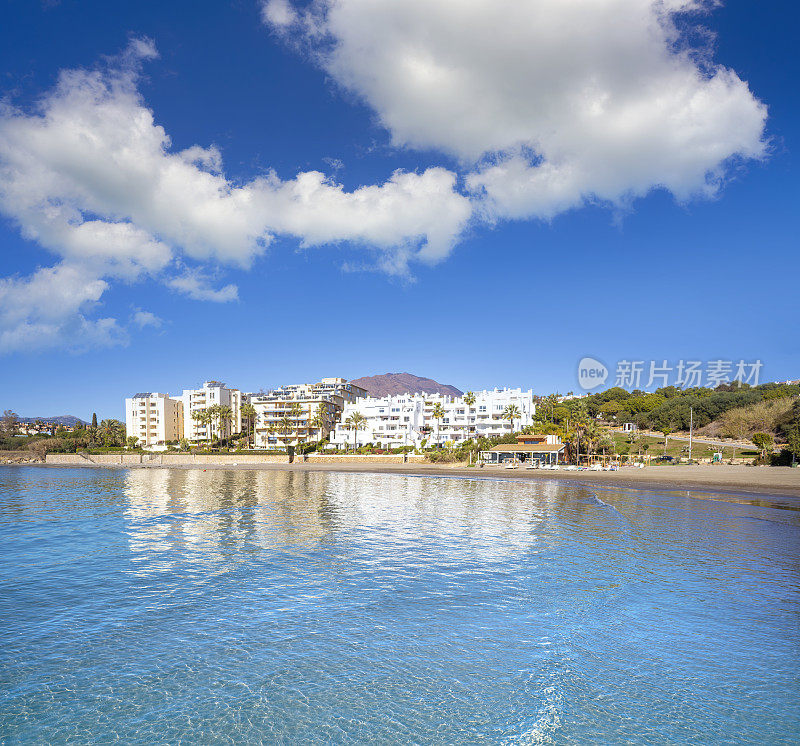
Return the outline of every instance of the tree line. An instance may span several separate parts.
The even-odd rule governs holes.
[[[5,410],[0,425],[0,450],[16,450],[25,449],[34,451],[42,455],[48,452],[73,453],[81,450],[107,448],[119,448],[129,445],[124,423],[112,418],[99,421],[94,413],[90,426],[79,423],[70,431],[62,425],[53,424],[49,427],[49,431],[29,436],[20,434],[19,416],[11,410]],[[38,419],[34,424],[39,429],[44,429],[46,424]]]

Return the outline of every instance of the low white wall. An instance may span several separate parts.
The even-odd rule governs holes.
[[[269,456],[265,455],[227,454],[114,454],[46,454],[46,463],[58,465],[71,465],[75,466],[95,464],[100,465],[137,465],[141,464],[164,465],[206,465],[284,463],[288,463],[288,457],[284,455]]]
[[[230,465],[287,464],[289,459],[287,455],[225,454],[208,454],[171,453],[167,454],[46,454],[46,464],[78,466],[96,465],[101,466],[154,465],[173,466],[200,465]],[[315,464],[323,464],[370,463],[374,464],[389,463],[404,463],[403,455],[388,454],[378,455],[321,455],[311,454],[306,457],[306,463]],[[418,463],[426,461],[423,455],[408,455],[406,461],[410,463]],[[294,463],[302,463],[304,458],[297,456]]]
[[[307,463],[398,463],[403,463],[404,459],[402,454],[387,454],[361,455],[357,454],[345,455],[325,455],[309,454],[306,459]],[[417,463],[425,461],[425,457],[421,455],[414,455],[412,454],[407,456],[406,461],[410,463]],[[300,461],[301,457],[295,460]]]
[[[147,457],[143,458],[143,463],[161,463],[165,465],[189,465],[196,464],[200,465],[265,464],[288,463],[288,455],[227,454],[165,454],[159,456]]]
[[[52,454],[48,453],[45,458],[46,464],[67,465],[87,465],[91,464],[102,465],[132,465],[139,464],[143,461],[141,454],[96,454],[92,455],[72,454]]]

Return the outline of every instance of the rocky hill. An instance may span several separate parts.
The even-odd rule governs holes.
[[[464,393],[454,386],[440,383],[432,379],[421,377],[408,373],[387,373],[387,374],[364,377],[351,381],[351,383],[366,389],[371,396],[378,397],[411,393],[437,393],[457,397]]]
[[[44,417],[19,417],[19,421],[22,423],[34,424],[37,420],[41,420],[44,423],[50,423],[72,427],[73,427],[77,424],[89,425],[90,424],[77,417],[69,415],[64,416]]]

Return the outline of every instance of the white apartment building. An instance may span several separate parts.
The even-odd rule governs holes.
[[[217,381],[205,381],[202,388],[190,390],[184,390],[182,396],[184,419],[184,436],[190,441],[209,441],[219,435],[217,425],[213,423],[207,425],[195,419],[194,413],[205,410],[212,406],[218,405],[231,407],[232,416],[228,432],[223,435],[228,436],[240,433],[242,429],[241,408],[243,401],[242,392],[237,389],[228,388],[224,383]]]
[[[138,393],[130,398],[126,398],[126,435],[138,438],[137,445],[142,446],[162,445],[169,441],[176,441],[182,438],[184,434],[183,402],[178,398],[171,398],[167,394],[155,393]]]
[[[385,448],[408,446],[421,447],[423,439],[428,444],[451,442],[458,443],[476,438],[501,436],[512,432],[512,423],[502,416],[509,405],[516,406],[520,414],[513,421],[513,432],[532,425],[536,407],[532,390],[506,389],[475,392],[475,402],[468,406],[462,397],[453,397],[436,394],[411,394],[363,399],[345,406],[331,438],[331,444],[337,447],[372,444]],[[347,427],[346,420],[356,411],[366,418],[363,429],[356,431]],[[442,405],[444,416],[438,421],[432,416],[437,403]]]
[[[286,385],[269,392],[249,395],[250,401],[256,412],[254,444],[256,448],[267,449],[279,448],[300,443],[321,440],[334,428],[344,407],[367,395],[366,390],[350,383],[345,378],[323,378],[319,383]],[[316,420],[318,412],[321,416],[321,421]]]

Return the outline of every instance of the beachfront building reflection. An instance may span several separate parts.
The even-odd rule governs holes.
[[[125,474],[124,491],[129,504],[126,512],[131,548],[144,563],[168,567],[185,555],[195,552],[222,563],[234,548],[262,549],[317,544],[331,532],[331,511],[326,502],[326,475],[281,471],[274,472],[184,469],[132,469]]]
[[[446,534],[453,551],[498,558],[523,551],[538,551],[554,541],[549,528],[554,514],[565,512],[565,493],[546,483],[523,483],[504,480],[430,479],[400,475],[258,470],[153,469],[132,469],[126,473],[124,489],[128,502],[126,513],[130,546],[138,572],[171,571],[196,560],[223,570],[235,561],[267,551],[313,552],[323,544],[334,550],[340,541],[349,548],[342,556],[331,550],[326,561],[347,562],[347,554],[360,549],[381,552],[379,541],[390,554],[400,552]]]

